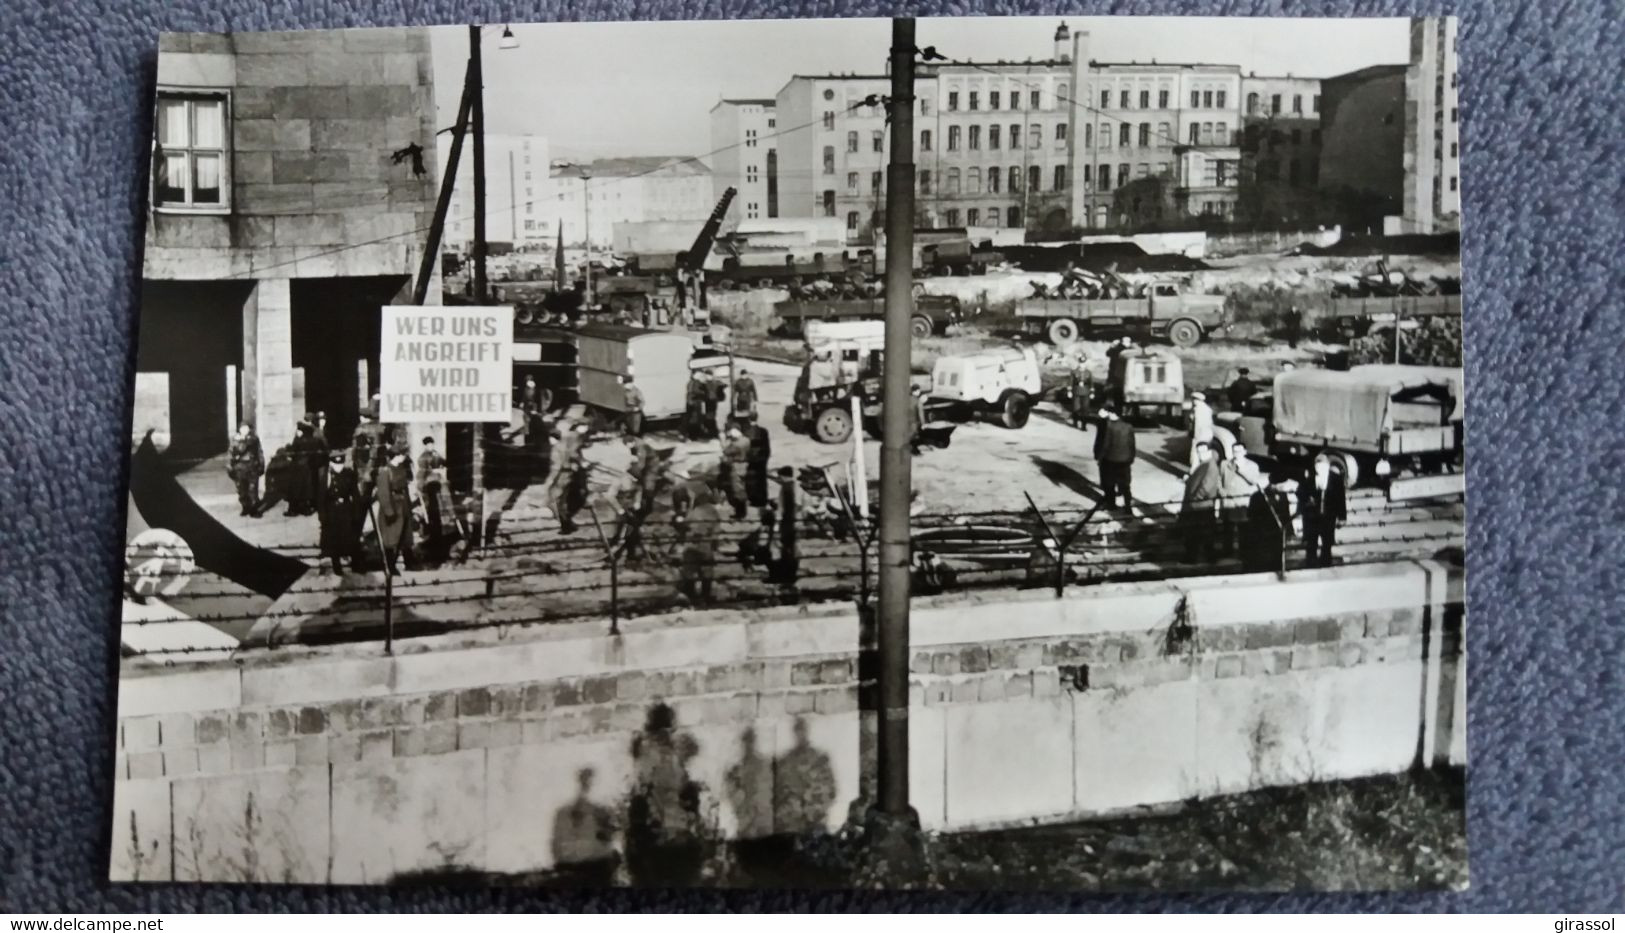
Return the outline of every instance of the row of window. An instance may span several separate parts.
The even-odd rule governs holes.
[[[918,190],[920,194],[931,194],[934,180],[941,182],[941,194],[949,195],[985,193],[992,194],[1000,194],[1002,184],[1007,193],[1021,193],[1025,180],[1025,190],[1035,193],[1043,192],[1044,172],[1042,167],[1034,165],[1026,167],[1025,174],[1020,166],[1004,168],[993,166],[986,169],[972,167],[963,171],[956,167],[936,172],[925,170],[918,172]],[[1052,192],[1064,192],[1067,186],[1067,167],[1062,164],[1052,167]]]
[[[1021,92],[1013,90],[1006,93],[995,90],[987,92],[987,109],[991,111],[1023,109],[1023,96]],[[1027,110],[1044,110],[1044,98],[1041,90],[1033,89],[1027,92],[1026,98]],[[980,91],[967,91],[963,99],[969,112],[981,110],[982,99]],[[1051,103],[1053,107],[1069,101],[1069,84],[1059,84]],[[960,111],[961,91],[951,90],[947,94],[946,112]],[[922,97],[922,115],[929,115],[929,107]]]
[[[1189,107],[1195,109],[1226,109],[1229,94],[1223,89],[1192,89],[1189,98]],[[1119,110],[1152,110],[1152,92],[1148,89],[1142,89],[1137,92],[1126,88],[1119,91],[1116,99]],[[1156,109],[1170,109],[1171,92],[1165,89],[1156,92]],[[1102,89],[1099,94],[1099,110],[1111,109],[1113,101],[1111,89]]]
[[[1274,94],[1270,96],[1267,110],[1262,109],[1263,100],[1261,94],[1255,93],[1248,93],[1247,104],[1248,115],[1278,115],[1283,113],[1283,94]],[[1296,115],[1305,115],[1303,94],[1293,94],[1291,100],[1291,114]],[[1312,95],[1310,114],[1318,114],[1320,110],[1321,95]]]
[[[1001,226],[1020,227],[1022,222],[1022,213],[1019,207],[1002,208],[997,206],[990,206],[985,209],[977,208],[968,208],[962,214],[958,208],[950,208],[944,212],[944,225],[948,227],[960,227],[962,215],[964,225],[974,227],[978,226],[997,227]],[[851,211],[846,214],[846,228],[850,231],[857,231],[862,221],[861,212]],[[881,225],[882,215],[877,212],[870,217],[870,223],[877,228]]]

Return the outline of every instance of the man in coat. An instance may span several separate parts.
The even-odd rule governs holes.
[[[740,368],[733,385],[732,417],[736,422],[747,423],[754,423],[757,418],[757,402],[758,398],[757,387],[746,369]]]
[[[316,499],[320,486],[321,474],[326,463],[325,446],[316,438],[313,420],[308,415],[306,420],[300,421],[296,427],[296,434],[289,447],[295,469],[291,471],[285,493],[288,500],[288,516],[300,516],[314,514],[316,510]]]
[[[359,488],[363,501],[371,498],[373,485],[378,469],[387,462],[388,432],[385,426],[378,422],[378,408],[369,406],[361,412],[361,422],[354,431],[351,443],[351,465],[358,479]]]
[[[347,462],[346,453],[342,450],[332,450],[323,484],[318,496],[319,544],[319,560],[330,565],[331,572],[343,573],[347,566],[353,570],[362,527],[362,508],[356,475]]]
[[[799,518],[797,499],[798,486],[794,467],[784,466],[777,471],[779,494],[774,516],[777,531],[778,547],[774,565],[770,569],[770,581],[786,586],[793,586],[797,580],[799,569],[799,557],[797,549],[797,522]]]
[[[1341,473],[1331,470],[1329,458],[1323,453],[1314,458],[1310,477],[1299,486],[1298,494],[1308,565],[1312,567],[1329,567],[1333,564],[1332,550],[1335,544],[1336,526],[1347,519],[1345,482]]]
[[[1195,450],[1200,461],[1187,477],[1178,524],[1184,540],[1184,556],[1187,563],[1194,563],[1198,561],[1211,562],[1214,558],[1214,546],[1218,523],[1218,515],[1222,494],[1222,480],[1214,446],[1211,441],[1199,444]]]
[[[1282,572],[1285,566],[1283,561],[1287,540],[1295,536],[1292,497],[1299,487],[1295,481],[1283,475],[1277,475],[1269,484],[1256,490],[1248,501],[1246,530],[1242,551],[1243,567],[1249,572]]]
[[[749,501],[747,478],[751,452],[750,444],[736,425],[729,428],[724,446],[724,478],[728,499],[737,520],[746,517]]]
[[[575,529],[574,516],[578,491],[583,465],[582,453],[587,425],[561,422],[550,453],[552,476],[548,489],[547,498],[558,522],[560,534],[572,534]]]
[[[422,437],[421,451],[417,461],[416,480],[420,497],[424,505],[426,524],[426,538],[430,552],[438,559],[441,555],[444,535],[442,502],[441,497],[446,485],[445,459],[437,448],[433,437]]]
[[[745,431],[749,444],[749,452],[746,476],[747,498],[750,505],[758,508],[765,507],[768,503],[768,490],[769,468],[771,456],[771,436],[769,431],[759,423],[752,422]]]
[[[1093,374],[1089,371],[1084,361],[1080,360],[1072,369],[1070,379],[1070,414],[1072,425],[1081,430],[1086,426],[1094,392]]]
[[[1251,399],[1257,392],[1256,384],[1250,379],[1250,369],[1241,366],[1238,370],[1237,378],[1227,387],[1226,394],[1230,410],[1239,411],[1247,400]]]
[[[375,494],[377,498],[377,529],[383,552],[384,567],[392,575],[398,574],[398,563],[404,553],[409,568],[413,562],[412,552],[413,530],[410,471],[407,454],[396,454],[378,473],[375,483]]]
[[[265,466],[262,447],[259,439],[249,424],[241,423],[230,445],[227,464],[227,473],[235,485],[240,506],[240,515],[253,515],[259,500],[259,481],[265,470]]]
[[[1099,412],[1101,421],[1094,444],[1094,455],[1098,465],[1102,492],[1102,505],[1109,510],[1117,508],[1117,495],[1121,493],[1124,507],[1132,512],[1132,466],[1137,455],[1134,430],[1128,423],[1122,420],[1115,405],[1109,404]]]

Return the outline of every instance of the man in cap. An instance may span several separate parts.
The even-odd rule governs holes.
[[[1245,402],[1254,396],[1257,390],[1255,383],[1250,378],[1250,370],[1246,367],[1240,367],[1236,378],[1226,390],[1227,400],[1232,411],[1240,411]]]
[[[381,544],[383,561],[386,571],[392,575],[398,574],[398,565],[403,554],[410,569],[413,565],[412,547],[413,526],[409,456],[398,452],[378,472],[375,493],[377,500],[377,530]]]
[[[254,515],[259,499],[259,481],[265,470],[263,451],[259,438],[248,423],[239,423],[237,435],[233,438],[228,452],[227,473],[235,485],[242,515]]]
[[[621,375],[620,380],[623,387],[624,415],[623,425],[626,435],[639,438],[643,431],[645,400],[642,392],[635,384],[632,375]]]
[[[1111,400],[1116,406],[1120,413],[1126,405],[1125,387],[1128,364],[1127,355],[1135,346],[1131,337],[1125,335],[1109,347],[1106,352],[1108,360],[1108,386]]]
[[[416,479],[420,496],[424,504],[427,527],[426,537],[430,551],[439,557],[443,541],[442,512],[441,496],[446,484],[445,459],[438,450],[433,437],[424,436],[421,443],[421,451],[418,457]]]
[[[1244,548],[1249,514],[1248,510],[1251,497],[1263,485],[1264,480],[1258,466],[1249,456],[1244,444],[1238,441],[1232,443],[1228,454],[1219,464],[1221,491],[1220,521],[1218,530],[1219,548],[1221,554],[1228,556]]]
[[[356,474],[362,500],[371,498],[377,470],[387,461],[387,430],[378,420],[379,411],[376,400],[360,412],[361,422],[354,431],[351,444],[351,464]]]
[[[340,449],[331,450],[323,484],[318,493],[319,559],[329,565],[331,572],[343,573],[347,565],[353,570],[362,528],[362,506],[356,474],[347,461],[346,452]]]
[[[1214,436],[1213,412],[1202,391],[1196,391],[1191,393],[1190,431],[1190,464],[1193,471],[1202,461],[1201,447],[1212,441]]]
[[[1094,391],[1093,375],[1087,367],[1085,360],[1079,359],[1072,368],[1070,375],[1070,415],[1073,426],[1082,430],[1086,425]]]
[[[1094,456],[1098,464],[1103,506],[1108,509],[1116,509],[1117,497],[1121,492],[1124,507],[1132,512],[1132,465],[1137,456],[1134,429],[1121,418],[1115,405],[1108,403],[1099,413],[1101,420],[1094,444]]]

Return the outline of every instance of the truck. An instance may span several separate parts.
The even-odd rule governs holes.
[[[1002,264],[1005,260],[1004,255],[993,248],[991,241],[974,244],[968,238],[943,242],[927,244],[919,248],[920,268],[928,274],[940,276],[965,275],[978,275],[986,273],[989,267]]]
[[[539,387],[545,390],[551,408],[564,408],[578,403],[605,417],[616,417],[625,412],[623,375],[630,375],[645,397],[645,418],[652,423],[679,417],[685,412],[688,381],[693,369],[726,369],[729,360],[724,341],[719,345],[711,332],[655,329],[596,323],[573,329],[529,327],[516,331],[514,350],[514,379],[516,395],[526,376],[534,376]]]
[[[851,321],[830,324],[816,323],[807,334],[809,358],[799,375],[792,403],[786,409],[784,423],[791,431],[810,434],[822,443],[835,444],[846,442],[857,425],[852,417],[854,399],[864,429],[878,436],[882,403],[882,380],[884,360],[884,325],[877,321]],[[1013,430],[1027,425],[1034,400],[1042,394],[1039,360],[1031,348],[1011,347],[938,358],[924,407],[931,420],[964,421],[989,419]]]
[[[1129,335],[1139,340],[1165,340],[1181,348],[1193,347],[1214,332],[1227,330],[1231,322],[1224,296],[1184,293],[1173,283],[1153,283],[1139,296],[1101,299],[1033,297],[1018,302],[1015,311],[1025,332],[1046,337],[1053,345],[1065,347],[1085,336]]]
[[[1363,480],[1388,486],[1391,499],[1458,495],[1464,491],[1463,372],[1461,368],[1376,364],[1357,366],[1343,371],[1316,369],[1295,370],[1277,375],[1270,392],[1253,396],[1238,410],[1215,415],[1215,437],[1226,445],[1240,441],[1250,455],[1299,469],[1323,452],[1351,489]]]
[[[801,298],[775,303],[775,331],[785,336],[801,336],[806,333],[808,322],[864,321],[883,321],[885,316],[885,302],[883,298]],[[950,325],[965,322],[967,315],[960,301],[952,296],[916,295],[910,318],[910,331],[916,338],[944,334]]]

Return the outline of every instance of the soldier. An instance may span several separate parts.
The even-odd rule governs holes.
[[[742,424],[753,423],[757,417],[756,407],[758,398],[756,385],[746,369],[741,368],[733,385],[733,401],[731,413],[734,420]]]
[[[641,436],[643,429],[645,400],[642,392],[634,383],[632,375],[621,375],[620,380],[623,387],[625,412],[624,413],[624,430],[628,436],[637,437]]]
[[[728,501],[733,508],[735,519],[745,518],[749,501],[746,478],[751,452],[750,444],[738,427],[731,427],[728,431],[724,449],[724,478],[726,485]]]
[[[546,412],[550,400],[550,393],[542,389],[537,385],[534,375],[527,374],[519,393],[519,407],[527,414],[531,413]]]
[[[377,529],[381,543],[384,567],[390,575],[398,575],[398,563],[404,553],[409,570],[413,563],[412,550],[413,521],[410,494],[410,471],[407,454],[396,454],[378,472],[375,488],[378,506]]]
[[[440,555],[443,535],[441,497],[446,481],[445,469],[446,461],[437,449],[433,437],[423,437],[422,449],[417,462],[417,479],[419,493],[424,505],[427,528],[426,537],[431,553]]]
[[[1086,425],[1094,390],[1093,375],[1088,369],[1084,360],[1079,360],[1071,371],[1070,386],[1070,413],[1073,426],[1082,430]]]
[[[306,419],[297,424],[295,437],[288,447],[294,468],[289,471],[285,493],[288,500],[288,516],[300,516],[314,514],[316,510],[316,499],[321,486],[325,463],[325,446],[315,436],[314,416],[307,415]]]
[[[706,398],[709,394],[708,375],[704,370],[694,370],[691,374],[686,390],[685,403],[685,433],[689,440],[701,440],[708,436],[704,428]]]
[[[387,449],[388,433],[384,425],[378,423],[378,408],[370,405],[361,412],[362,421],[354,431],[351,444],[351,464],[358,478],[359,489],[363,502],[371,498],[377,470],[387,459]]]
[[[584,445],[586,424],[561,423],[550,454],[553,472],[547,494],[549,503],[559,524],[561,534],[571,534],[575,531],[574,515],[582,463],[582,449]]]
[[[240,506],[240,515],[248,516],[253,514],[259,500],[259,480],[264,472],[263,451],[259,440],[248,423],[241,423],[230,445],[227,464],[227,473],[235,485]]]
[[[712,602],[716,559],[716,545],[722,518],[712,495],[697,494],[685,514],[685,525],[681,557],[680,590],[697,604],[702,605]]]
[[[1302,311],[1294,304],[1285,313],[1284,327],[1285,335],[1290,348],[1296,349],[1301,338],[1303,318]]]
[[[1221,497],[1221,483],[1220,468],[1215,458],[1216,450],[1211,441],[1203,441],[1195,447],[1199,462],[1187,478],[1178,522],[1184,538],[1184,554],[1186,562],[1212,561],[1214,557],[1214,542]]]
[[[331,572],[343,573],[347,564],[353,569],[362,526],[361,517],[362,507],[356,475],[347,463],[345,451],[333,449],[330,453],[325,480],[318,496],[319,548],[320,560],[329,563]]]
[[[1127,370],[1126,354],[1135,347],[1131,337],[1123,336],[1106,350],[1108,361],[1108,383],[1111,399],[1120,412],[1125,406],[1127,400],[1124,395]]]
[[[705,392],[703,401],[704,425],[707,438],[716,438],[720,436],[720,431],[718,425],[718,415],[720,403],[726,398],[726,387],[720,379],[714,378],[708,374],[705,384]]]
[[[1124,507],[1132,512],[1132,466],[1136,456],[1136,440],[1133,428],[1120,417],[1115,406],[1109,404],[1098,412],[1101,419],[1094,444],[1094,455],[1098,465],[1102,495],[1102,506],[1115,510],[1119,491],[1122,495]]]

